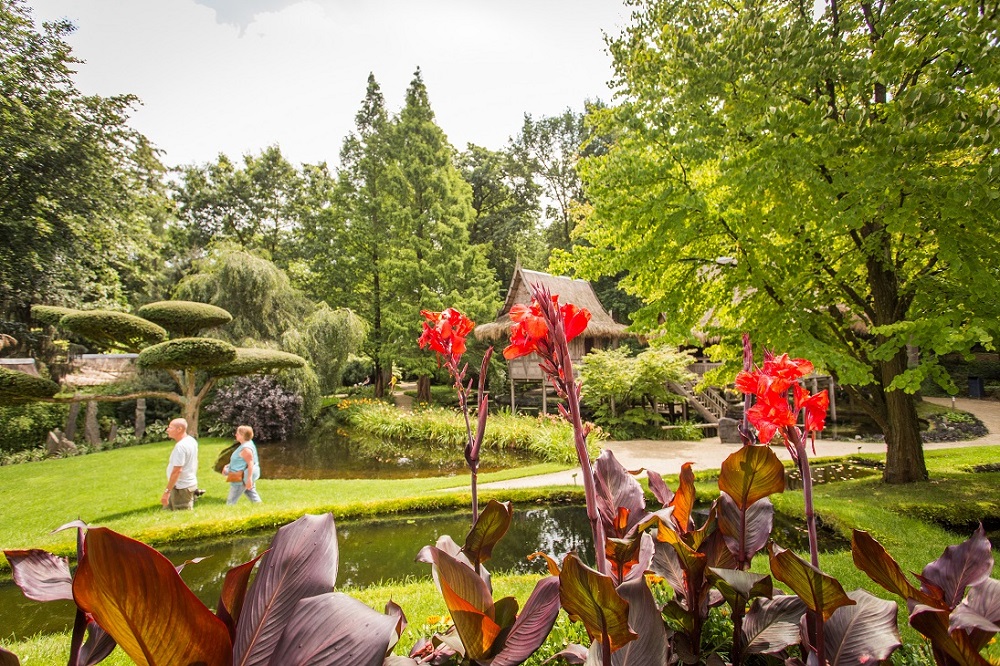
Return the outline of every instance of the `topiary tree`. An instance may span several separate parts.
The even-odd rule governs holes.
[[[103,348],[138,352],[137,365],[141,371],[165,371],[177,384],[177,391],[143,390],[117,394],[103,390],[100,394],[79,392],[71,396],[58,395],[59,387],[53,382],[18,372],[0,369],[0,405],[37,401],[60,403],[124,401],[142,398],[161,398],[179,405],[192,433],[197,433],[201,405],[217,381],[224,377],[270,373],[281,369],[303,367],[306,361],[297,355],[266,349],[239,348],[225,341],[210,338],[190,337],[202,329],[217,326],[232,318],[227,311],[208,305],[181,301],[153,303],[140,310],[141,316],[100,310],[84,311],[46,306],[33,306],[32,315],[46,323],[52,323],[60,329],[86,339]],[[168,331],[187,336],[167,341]]]
[[[205,303],[177,300],[179,301],[162,301],[148,304],[138,309],[138,315],[143,318],[159,325],[171,333],[183,337],[190,337],[205,329],[221,326],[230,322],[233,318],[229,312],[220,307]]]

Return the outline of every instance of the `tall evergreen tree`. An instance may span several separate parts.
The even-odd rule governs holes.
[[[433,370],[433,359],[416,351],[411,339],[421,323],[420,310],[440,310],[446,307],[458,307],[474,320],[491,316],[497,306],[498,284],[481,248],[469,245],[469,228],[474,218],[471,188],[455,165],[455,153],[442,129],[436,124],[419,68],[407,91],[405,104],[396,123],[394,148],[403,182],[400,211],[402,226],[409,231],[405,253],[411,268],[404,274],[406,295],[391,312],[389,341],[402,364],[424,377]],[[418,397],[429,398],[429,384],[424,379],[418,389]]]
[[[386,310],[403,297],[398,288],[402,271],[403,240],[406,235],[399,226],[402,219],[398,210],[398,193],[401,187],[399,172],[390,152],[391,124],[380,88],[374,77],[370,74],[364,99],[355,119],[355,131],[345,139],[341,152],[341,163],[330,207],[318,212],[309,230],[314,293],[333,305],[350,307],[369,323],[369,335],[366,347],[375,364],[377,394],[382,395],[382,379],[392,366],[392,353],[387,343]]]

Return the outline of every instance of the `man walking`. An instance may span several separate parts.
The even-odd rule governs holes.
[[[171,421],[167,428],[167,435],[177,443],[171,453],[166,471],[167,479],[167,486],[161,497],[161,503],[166,509],[173,510],[192,509],[197,487],[198,444],[194,437],[187,434],[187,421],[181,417]]]

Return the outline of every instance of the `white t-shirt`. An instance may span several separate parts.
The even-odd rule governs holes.
[[[198,443],[191,435],[187,435],[177,442],[170,456],[166,472],[168,485],[173,467],[181,467],[181,473],[175,485],[179,489],[193,488],[197,486],[198,450]]]

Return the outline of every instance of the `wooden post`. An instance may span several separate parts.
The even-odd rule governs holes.
[[[829,413],[831,422],[837,423],[837,414],[835,392],[836,384],[832,375],[829,379],[828,393],[829,391]]]
[[[513,375],[513,371],[512,364],[508,364],[508,369],[510,385],[510,406],[512,414],[516,412],[515,395],[515,389]]]
[[[75,402],[70,405],[64,430],[65,430],[64,437],[72,442],[75,439],[77,426],[77,421],[81,406],[81,402]]]
[[[101,443],[99,427],[97,417],[98,403],[92,400],[87,402],[85,421],[85,426],[84,433],[86,442],[94,446]]]
[[[541,383],[542,395],[542,414],[547,414],[547,388],[544,377]]]
[[[135,430],[134,434],[137,439],[141,439],[143,438],[146,425],[146,402],[145,398],[140,398],[136,401],[135,424]]]

